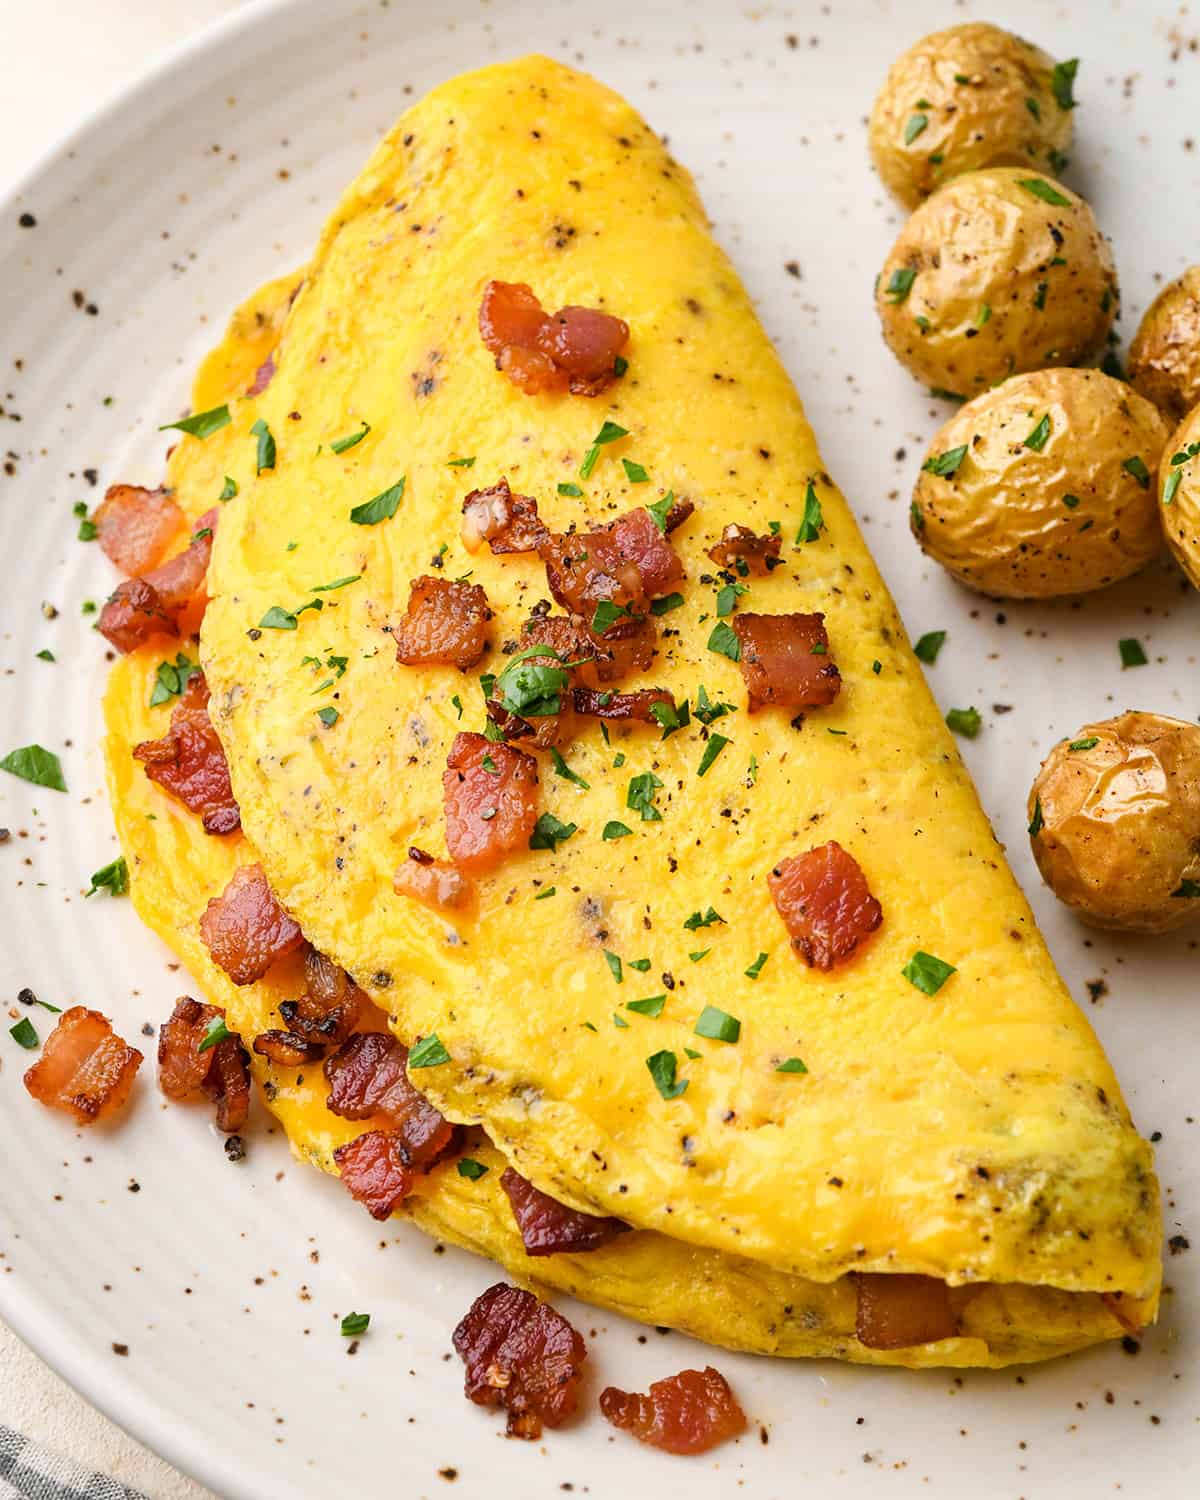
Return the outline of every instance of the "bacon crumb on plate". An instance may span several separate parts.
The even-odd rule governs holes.
[[[116,484],[108,488],[104,498],[91,517],[96,529],[99,545],[111,562],[127,576],[144,575],[161,561],[170,543],[184,523],[184,514],[168,489],[162,488],[152,490],[132,485]]]
[[[829,642],[822,613],[759,614],[739,611],[731,621],[741,649],[739,665],[748,691],[750,713],[769,705],[795,709],[826,707],[836,699],[841,685],[840,674],[829,653]]]
[[[496,360],[497,368],[528,395],[569,392],[587,396],[599,395],[616,377],[616,359],[629,340],[629,327],[623,320],[599,310],[569,305],[548,316],[529,285],[492,280],[485,286],[479,313],[479,330],[484,343]]]
[[[882,924],[882,906],[869,890],[866,878],[854,857],[834,840],[781,861],[768,875],[768,887],[797,953],[809,967],[828,970],[851,956],[860,943]]]
[[[556,1428],[576,1411],[581,1367],[588,1354],[582,1337],[562,1315],[527,1291],[498,1282],[476,1300],[453,1333],[453,1345],[466,1367],[465,1395],[476,1404],[507,1409],[507,1435],[536,1441],[545,1426]]]
[[[261,864],[238,866],[221,895],[210,900],[199,921],[200,933],[214,961],[240,986],[260,980],[278,958],[298,947],[303,940],[300,928],[280,906],[272,893]]]
[[[125,1103],[144,1055],[126,1044],[100,1012],[76,1005],[63,1012],[52,1032],[46,1037],[41,1057],[24,1075],[25,1088],[39,1103],[71,1114],[79,1124],[90,1124],[117,1114]]]
[[[507,854],[526,847],[537,822],[538,770],[534,758],[502,742],[493,742],[477,733],[458,733],[452,745],[443,779],[447,847],[453,862],[468,874],[482,873],[497,866]]]
[[[615,1217],[594,1215],[572,1209],[541,1191],[511,1168],[506,1168],[499,1181],[507,1196],[527,1255],[534,1257],[563,1253],[584,1253],[598,1249],[629,1229],[628,1225]]]
[[[643,1442],[676,1455],[700,1454],[743,1432],[746,1426],[745,1414],[724,1376],[710,1365],[703,1370],[687,1369],[651,1384],[648,1394],[630,1393],[608,1386],[600,1395],[600,1411],[609,1422]]]
[[[405,616],[392,629],[397,659],[403,665],[441,664],[452,665],[464,670],[477,664],[487,647],[487,626],[492,617],[485,590],[480,585],[423,575],[412,582]]]
[[[947,1284],[938,1278],[915,1274],[859,1273],[855,1276],[857,1295],[856,1336],[864,1347],[883,1350],[911,1347],[955,1337],[958,1333],[958,1322],[953,1310]]]
[[[146,774],[194,813],[200,814],[205,832],[216,835],[230,834],[240,828],[240,812],[233,796],[226,757],[212,725],[208,709],[209,693],[203,673],[195,672],[171,714],[169,733],[159,740],[143,742],[134,747],[133,756],[144,763]]]

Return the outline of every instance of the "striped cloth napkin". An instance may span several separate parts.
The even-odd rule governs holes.
[[[18,1432],[0,1423],[0,1500],[147,1500],[143,1494],[99,1473],[90,1472],[71,1461],[52,1454]]]

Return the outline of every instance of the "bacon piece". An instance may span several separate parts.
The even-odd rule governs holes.
[[[239,1036],[231,1034],[205,1050],[200,1050],[212,1022],[225,1016],[222,1010],[185,996],[177,1000],[171,1016],[160,1028],[157,1054],[159,1087],[166,1096],[175,1101],[183,1101],[201,1088],[217,1107],[217,1125],[226,1134],[240,1129],[248,1117],[250,1098],[250,1079],[248,1058]]]
[[[253,381],[246,391],[246,396],[251,397],[259,395],[267,389],[276,371],[276,350],[272,350],[265,361],[258,367]]]
[[[866,878],[854,857],[834,840],[782,861],[770,872],[767,883],[777,909],[792,940],[793,947],[807,965],[826,971],[848,958],[861,942],[882,923],[882,906],[869,890]]]
[[[318,1042],[312,1042],[293,1032],[279,1029],[270,1029],[256,1036],[252,1050],[280,1067],[294,1067],[318,1061],[324,1056],[324,1046]]]
[[[496,866],[508,853],[526,847],[537,820],[538,769],[534,758],[501,742],[494,743],[477,733],[459,733],[452,744],[443,778],[447,846],[452,860],[468,874],[480,874]],[[489,760],[496,770],[488,770],[484,763]]]
[[[133,750],[134,757],[144,763],[147,776],[166,790],[192,812],[200,814],[206,834],[229,834],[240,828],[240,812],[232,792],[227,762],[220,742],[212,726],[208,710],[209,693],[203,673],[193,674],[171,715],[170,730],[162,739],[139,743]]]
[[[489,488],[472,491],[464,498],[462,535],[466,549],[474,554],[486,540],[493,555],[536,551],[541,542],[550,532],[540,518],[536,499],[512,492],[506,478],[501,478],[497,484]]]
[[[452,665],[464,670],[479,663],[487,644],[487,624],[492,618],[485,590],[479,585],[425,575],[414,580],[411,586],[406,615],[393,629],[397,660],[404,665],[440,664]]]
[[[702,1453],[743,1432],[747,1424],[743,1410],[724,1376],[710,1365],[703,1370],[687,1369],[650,1385],[649,1394],[628,1393],[611,1386],[602,1391],[599,1404],[603,1416],[616,1427],[629,1432],[640,1441],[673,1454],[686,1455]]]
[[[368,1132],[335,1149],[334,1159],[340,1170],[342,1183],[356,1200],[363,1204],[377,1221],[386,1219],[412,1188],[417,1173],[401,1159],[398,1140],[393,1132],[377,1130]]]
[[[573,696],[575,711],[581,715],[598,717],[609,720],[657,722],[651,710],[658,705],[674,707],[674,696],[664,689],[643,689],[628,693],[603,692],[581,687],[574,690]]]
[[[616,376],[616,358],[629,340],[629,327],[623,320],[596,309],[569,305],[548,316],[528,284],[492,281],[485,286],[479,313],[480,335],[502,371],[528,395],[564,391],[592,397],[602,392]]]
[[[212,547],[212,533],[217,523],[217,509],[212,509],[199,519],[194,540],[186,548],[142,577],[132,578],[120,584],[101,610],[98,629],[120,652],[127,653],[158,635],[179,634],[181,617],[187,608],[201,598]]]
[[[590,624],[600,603],[609,603],[633,616],[645,616],[650,602],[636,564],[626,557],[613,533],[607,530],[566,534],[550,533],[537,549],[546,569],[548,585],[554,598],[561,606]]]
[[[184,523],[184,515],[169,490],[161,487],[153,490],[131,485],[117,484],[109,487],[103,500],[92,515],[100,546],[110,561],[126,575],[143,575],[161,560],[169,544]]]
[[[466,1366],[465,1395],[477,1405],[507,1408],[507,1435],[536,1441],[545,1425],[556,1429],[576,1411],[581,1368],[587,1354],[583,1338],[563,1316],[527,1291],[498,1282],[477,1298],[453,1333],[454,1348]]]
[[[835,701],[841,686],[840,674],[828,652],[829,642],[822,613],[795,613],[774,615],[738,612],[730,622],[742,649],[739,665],[749,694],[748,710],[752,713],[769,704],[797,710],[825,706]]]
[[[199,922],[201,936],[214,960],[236,984],[245,985],[259,980],[278,958],[296,948],[303,940],[300,928],[280,906],[271,892],[262,865],[256,864],[238,866],[221,895],[210,900]]]
[[[440,911],[458,910],[470,903],[474,893],[472,882],[450,862],[438,860],[417,848],[409,848],[407,859],[398,867],[393,876],[393,888],[397,894],[406,895]]]
[[[522,632],[531,643],[547,645],[557,652],[562,661],[580,663],[573,668],[574,680],[584,686],[597,688],[620,679],[632,672],[647,670],[656,655],[654,626],[651,620],[644,620],[636,629],[620,637],[605,636],[602,640],[593,635],[584,625],[564,615],[533,616]]]
[[[628,1231],[630,1226],[614,1217],[588,1214],[570,1208],[544,1193],[511,1168],[507,1168],[499,1180],[508,1198],[527,1255],[534,1257],[563,1253],[583,1253],[596,1250],[620,1234]]]
[[[144,1055],[113,1032],[110,1021],[99,1012],[76,1005],[63,1012],[52,1032],[47,1036],[40,1059],[24,1073],[24,1085],[31,1096],[44,1105],[71,1114],[79,1124],[87,1125],[117,1114],[125,1104]]]
[[[736,523],[727,525],[718,542],[707,550],[707,556],[720,568],[736,572],[742,576],[753,574],[764,576],[780,565],[781,535],[759,535],[751,529]]]
[[[958,1323],[951,1306],[948,1287],[944,1281],[926,1275],[858,1273],[856,1277],[857,1289],[856,1334],[860,1343],[872,1349],[896,1349],[934,1342],[958,1336]]]
[[[648,598],[657,598],[670,592],[687,576],[671,542],[645,507],[637,507],[614,520],[608,529],[622,557],[637,568],[643,589]],[[667,519],[668,528],[677,512],[676,527],[691,513],[692,501],[676,503]]]
[[[408,1051],[392,1034],[362,1031],[351,1036],[324,1064],[324,1071],[331,1088],[326,1103],[331,1112],[347,1119],[360,1120],[382,1117],[389,1123],[401,1162],[416,1171],[427,1171],[450,1145],[455,1130],[451,1123],[412,1085],[406,1070]]]
[[[322,1056],[328,1047],[337,1045],[351,1034],[367,1002],[366,996],[342,969],[310,946],[305,949],[304,964],[306,989],[299,997],[280,1002],[279,1011],[290,1035],[309,1044],[315,1057]]]

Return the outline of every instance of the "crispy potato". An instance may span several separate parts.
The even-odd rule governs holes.
[[[1062,740],[1047,756],[1030,790],[1028,805],[1032,849],[1042,876],[1058,898],[1070,906],[1091,926],[1157,934],[1200,919],[1200,726],[1154,713],[1128,711],[1114,718],[1083,726],[1072,740]]]
[[[1111,253],[1086,202],[1049,177],[1020,168],[994,168],[961,176],[938,191],[914,213],[896,241],[876,282],[876,301],[886,342],[910,374],[935,389],[969,398],[1016,372],[1085,363],[1102,349],[1119,307],[1118,283]]]
[[[1194,586],[1200,589],[1200,405],[1197,406],[1172,435],[1163,450],[1158,479],[1162,527],[1173,555]]]
[[[1073,132],[1071,87],[1075,62],[1058,64],[1042,50],[1007,31],[987,23],[967,23],[926,36],[896,60],[876,98],[870,118],[868,140],[874,164],[888,189],[910,210],[952,176],[994,165],[1016,165],[1062,172]]]
[[[1136,572],[1161,550],[1162,541],[1152,480],[1168,431],[1157,409],[1123,383],[1095,370],[1059,369],[1020,375],[963,406],[936,434],[916,482],[910,515],[912,528],[921,548],[968,586],[986,594],[1012,598],[1046,598],[1095,590]]]
[[[1193,266],[1162,290],[1144,314],[1129,351],[1129,379],[1139,392],[1158,406],[1170,421],[1181,421],[1200,400],[1200,266]]]

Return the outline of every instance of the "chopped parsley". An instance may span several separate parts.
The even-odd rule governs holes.
[[[641,972],[648,972],[651,966],[651,961],[647,956],[639,959],[628,961],[628,968]]]
[[[174,661],[161,661],[156,669],[155,682],[149,701],[149,707],[158,706],[168,701],[171,697],[181,695],[192,677],[201,670],[182,653],[178,653]]]
[[[590,783],[570,768],[557,748],[551,746],[551,757],[554,769],[557,775],[584,790],[590,789]]]
[[[731,741],[722,735],[714,731],[710,735],[704,749],[697,771],[697,777],[703,777],[711,767],[723,750]]]
[[[89,897],[101,889],[108,889],[112,897],[124,896],[128,891],[129,885],[128,867],[124,856],[120,856],[91,875],[90,887],[85,893],[85,897]]]
[[[595,634],[602,635],[621,618],[630,616],[630,611],[627,606],[615,604],[612,600],[601,600],[597,605],[594,612],[590,628]]]
[[[67,789],[58,756],[36,743],[13,750],[0,760],[0,768],[28,782],[65,793]]]
[[[1063,504],[1069,509],[1074,509],[1078,507],[1081,502],[1079,497],[1070,493],[1065,493],[1062,498]]]
[[[1052,206],[1069,207],[1072,201],[1062,193],[1046,179],[1039,177],[1018,179],[1018,184],[1040,200]]]
[[[602,832],[602,841],[613,841],[631,835],[632,830],[622,822],[615,820],[611,820],[606,823]]]
[[[203,1036],[197,1048],[197,1053],[202,1053],[233,1037],[234,1033],[228,1030],[223,1013],[211,1018],[207,1025]]]
[[[717,595],[716,610],[718,617],[725,617],[733,612],[738,598],[748,593],[748,586],[738,581],[734,581],[722,586]]]
[[[1033,305],[1036,310],[1044,310],[1048,291],[1048,283],[1045,281],[1039,281],[1036,286],[1035,293],[1033,300]]]
[[[341,577],[331,582],[311,587],[310,592],[317,593],[330,592],[338,590],[360,580],[363,575],[357,574]]]
[[[688,953],[689,960],[693,963],[698,963],[712,951],[710,947],[709,949],[692,951]]]
[[[1141,642],[1135,638],[1124,638],[1119,641],[1118,646],[1123,669],[1148,664],[1148,660]]]
[[[725,919],[717,912],[713,906],[709,905],[703,913],[698,910],[693,913],[683,922],[683,926],[686,930],[693,931],[716,924],[725,924]]]
[[[641,465],[627,458],[622,458],[622,464],[628,481],[634,484],[645,483],[649,481],[648,471]]]
[[[236,481],[231,476],[225,475],[223,487],[218,496],[218,501],[225,502],[236,497],[240,491]]]
[[[397,483],[368,500],[351,509],[348,517],[352,523],[360,525],[373,525],[393,517],[396,513],[405,490],[406,476],[402,476]]]
[[[675,503],[674,492],[670,491],[663,499],[645,507],[661,534],[666,534],[668,516]]]
[[[628,435],[628,430],[609,420],[605,420],[585,455],[579,471],[579,477],[586,480],[590,478],[600,454],[601,447]]]
[[[798,1057],[793,1056],[777,1064],[774,1072],[789,1074],[805,1074],[809,1071],[803,1061]]]
[[[1045,821],[1039,795],[1035,800],[1034,810],[1027,831],[1031,837],[1035,837],[1043,830]]]
[[[814,485],[810,479],[807,485],[804,506],[804,513],[797,532],[795,542],[797,546],[817,540],[825,524],[821,506]]]
[[[746,779],[747,786],[753,786],[757,783],[758,769],[758,764],[756,755],[752,753],[748,765]]]
[[[964,444],[930,457],[922,464],[922,471],[941,477],[951,478],[956,474],[968,450],[968,445]]]
[[[330,706],[321,708],[317,712],[317,716],[326,727],[332,727],[338,720],[340,716],[337,708]]]
[[[463,714],[463,705],[459,694],[453,694],[450,699],[451,704],[456,709],[457,717],[460,721]]]
[[[340,1326],[342,1337],[355,1337],[365,1333],[370,1323],[370,1314],[353,1312],[342,1318]]]
[[[1162,497],[1162,502],[1164,506],[1172,504],[1182,481],[1183,475],[1183,468],[1173,468],[1169,474],[1163,488]]]
[[[450,1061],[450,1055],[440,1040],[436,1031],[421,1039],[408,1053],[408,1069],[438,1066]]]
[[[467,469],[474,467],[476,460],[476,456],[458,457],[447,462],[447,466],[451,467]]]
[[[609,950],[604,950],[604,957],[614,981],[619,984],[623,982],[623,976],[622,961],[619,955]]]
[[[460,1176],[472,1181],[476,1181],[483,1177],[490,1170],[487,1166],[473,1158],[463,1157],[457,1162],[457,1171]]]
[[[917,988],[929,996],[935,995],[956,970],[954,966],[931,954],[918,950],[900,972]]]
[[[665,740],[690,723],[690,706],[686,698],[680,703],[655,703],[650,706],[650,715],[662,729],[661,739]]]
[[[1025,100],[1025,104],[1027,109],[1034,119],[1040,122],[1041,116],[1040,104],[1035,97],[1027,96]]]
[[[653,616],[660,617],[682,606],[684,602],[682,594],[678,592],[673,592],[651,602],[650,609]]]
[[[760,951],[755,959],[747,968],[744,972],[745,977],[755,981],[758,978],[769,957],[768,952]]]
[[[934,664],[947,638],[947,633],[944,629],[924,633],[914,645],[914,652],[918,659],[928,664]]]
[[[260,474],[265,471],[274,469],[276,465],[276,444],[269,427],[264,419],[258,418],[249,431],[257,438],[256,459],[256,473]]]
[[[906,146],[911,145],[926,129],[929,123],[927,114],[918,112],[911,115],[907,121],[904,131],[904,142]]]
[[[662,821],[662,814],[654,804],[654,799],[657,792],[665,784],[651,770],[634,776],[630,781],[627,791],[625,807],[639,812],[642,821]]]
[[[902,304],[909,296],[917,274],[915,269],[911,267],[902,267],[894,270],[885,288],[885,295],[892,304]]]
[[[622,1029],[629,1029],[629,1023],[615,1011],[612,1015],[612,1020],[615,1027]]]
[[[1121,466],[1123,471],[1132,476],[1143,489],[1148,489],[1151,481],[1151,475],[1143,459],[1137,454],[1124,459]]]
[[[539,816],[529,840],[529,848],[534,849],[543,849],[556,850],[559,843],[567,841],[578,829],[576,823],[564,823],[553,814],[546,811]]]
[[[298,624],[297,613],[275,604],[267,610],[259,622],[259,629],[265,629],[295,630]]]
[[[1050,415],[1046,411],[1029,434],[1023,441],[1022,446],[1036,452],[1042,452],[1051,433]]]
[[[577,485],[573,483],[557,483],[557,493],[561,496],[575,498],[579,498],[583,496],[583,490]]]
[[[677,1080],[677,1058],[675,1052],[663,1050],[652,1055],[646,1059],[646,1064],[657,1089],[662,1098],[669,1101],[681,1096],[688,1088],[688,1080]]]
[[[1079,59],[1075,58],[1056,63],[1051,73],[1051,86],[1056,102],[1061,110],[1068,111],[1074,109],[1077,103],[1073,94],[1073,87],[1079,65]]]
[[[96,524],[86,517],[80,521],[77,533],[77,540],[88,542],[95,540],[99,533]]]
[[[9,1034],[18,1045],[27,1050],[34,1050],[39,1044],[39,1038],[35,1028],[28,1017],[23,1017],[10,1028]]]
[[[1200,898],[1200,882],[1184,878],[1178,888],[1170,893],[1172,899],[1195,899]]]
[[[550,717],[560,712],[563,693],[569,682],[569,671],[559,664],[561,659],[553,648],[537,645],[514,655],[494,682],[496,697],[506,710],[523,717]]]
[[[726,621],[718,620],[711,632],[707,642],[707,648],[714,653],[721,654],[736,662],[741,659],[741,645],[736,633]]]
[[[954,708],[949,709],[945,716],[945,722],[952,731],[965,737],[973,739],[978,735],[982,724],[982,720],[978,710],[973,707],[964,709]]]
[[[626,1003],[625,1009],[640,1014],[653,1018],[660,1017],[664,1007],[666,998],[665,993],[654,996],[632,1001]]]
[[[915,498],[910,505],[910,526],[913,532],[918,536],[923,532],[925,526],[924,513]]]
[[[557,888],[552,885],[547,887],[534,896],[534,900],[539,901],[551,898],[557,894]]]
[[[695,712],[695,717],[705,725],[709,725],[717,719],[736,710],[734,705],[721,701],[715,703],[710,699],[705,686],[701,685],[698,691]]]
[[[1072,752],[1081,752],[1089,750],[1095,747],[1099,742],[1098,736],[1090,736],[1070,742],[1068,748]]]
[[[694,1027],[694,1034],[710,1039],[731,1043],[739,1041],[741,1024],[740,1020],[726,1012],[711,1005],[706,1005],[698,1018]]]
[[[53,663],[56,659],[52,651],[48,648],[43,648],[36,653],[37,659]]]
[[[158,431],[178,430],[202,440],[229,424],[231,419],[227,403],[204,412],[195,413],[178,421],[161,425]]]
[[[340,454],[354,447],[362,441],[371,429],[366,421],[362,419],[360,429],[354,432],[331,441],[330,448],[336,454]],[[451,462],[460,464],[464,461],[459,460]]]

